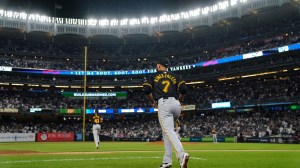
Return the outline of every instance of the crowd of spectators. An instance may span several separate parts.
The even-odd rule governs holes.
[[[185,103],[190,104],[208,104],[218,102],[223,102],[227,101],[234,102],[237,104],[244,104],[257,100],[271,99],[278,100],[280,99],[283,100],[286,98],[300,98],[300,92],[299,90],[300,86],[300,80],[299,76],[293,76],[285,78],[284,77],[275,79],[264,79],[256,81],[239,81],[235,83],[227,83],[202,87],[198,87],[190,88],[190,92],[193,94],[188,94],[185,98]]]
[[[271,99],[276,100],[289,100],[300,97],[300,76],[290,76],[288,77],[282,77],[267,79],[248,81],[240,81],[228,83],[222,83],[211,85],[197,86],[189,87],[187,95],[184,97],[183,104],[197,104],[195,105],[209,104],[219,102],[229,101],[235,104],[242,104],[252,103],[257,100],[267,100]],[[0,108],[14,108],[27,110],[31,108],[60,109],[67,109],[65,108],[73,109],[82,108],[83,104],[83,98],[67,97],[63,96],[63,92],[44,90],[12,90],[0,89],[0,93],[2,97],[0,100]],[[151,107],[151,103],[147,99],[142,90],[128,90],[126,98],[108,97],[87,97],[87,108],[99,107],[104,108],[115,108],[113,109],[122,108],[147,108]]]
[[[193,112],[183,113],[180,118],[181,126],[180,124],[181,129],[180,133],[181,137],[210,137],[213,127],[217,130],[219,136],[232,137],[240,135],[244,137],[265,137],[277,135],[291,135],[299,137],[300,135],[300,111],[292,111],[285,108],[281,110],[266,110],[262,109],[255,109],[250,112],[243,112],[229,113],[224,111],[220,112],[213,111],[205,112]],[[126,118],[126,115],[121,117],[119,116],[112,119],[105,119],[102,124],[101,135],[103,135],[115,138],[156,138],[160,139],[162,137],[161,130],[156,114],[140,114]],[[24,121],[18,121],[1,121],[0,133],[27,133],[50,132],[81,132],[82,125],[82,121],[78,120],[66,120],[58,122]],[[88,123],[86,127],[86,133],[88,134],[92,132],[92,124]]]
[[[89,44],[89,58],[98,58],[96,59],[91,59],[87,69],[90,70],[117,70],[140,69],[154,68],[155,56],[167,56],[171,61],[171,66],[184,65],[220,58],[267,49],[299,42],[300,40],[300,33],[297,29],[300,25],[299,19],[295,16],[290,16],[281,20],[275,20],[269,23],[259,24],[254,24],[251,28],[245,27],[238,32],[234,31],[220,34],[217,32],[213,35],[201,38],[201,39],[175,40],[166,42],[150,42],[147,44],[115,44],[100,46],[93,44]],[[39,42],[27,40],[9,39],[2,38],[0,41],[0,53],[7,56],[0,59],[0,66],[6,66],[30,68],[52,69],[83,70],[83,59],[76,59],[82,57],[81,49],[83,45],[75,43],[70,43],[66,44],[59,42]],[[11,56],[14,55],[24,55],[22,56]]]

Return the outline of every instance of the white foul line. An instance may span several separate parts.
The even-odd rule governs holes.
[[[190,157],[191,159],[200,160],[207,160],[207,159],[195,157]]]
[[[0,164],[7,164],[22,163],[26,163],[43,162],[57,162],[74,161],[87,161],[104,160],[127,160],[144,159],[161,159],[161,157],[117,157],[119,158],[116,157],[112,158],[89,158],[83,159],[85,158],[80,158],[62,159],[56,159],[38,160],[24,160],[10,161],[6,161],[0,162]],[[207,160],[207,159],[195,157],[190,157],[191,159],[200,160]]]
[[[81,158],[69,159],[55,159],[39,160],[26,160],[10,161],[6,161],[0,162],[0,164],[6,164],[21,163],[25,163],[42,162],[57,162],[74,161],[87,161],[104,160],[127,160],[144,159],[161,159],[161,157],[122,157],[116,158],[117,157],[113,158],[89,158],[85,159]]]

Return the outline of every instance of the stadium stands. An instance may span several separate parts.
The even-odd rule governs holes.
[[[247,27],[239,31],[239,33],[231,32],[221,35],[217,35],[206,37],[203,39],[190,39],[183,41],[177,40],[177,41],[143,44],[120,44],[117,49],[111,50],[111,46],[103,46],[104,48],[95,44],[86,44],[89,48],[88,53],[92,63],[88,63],[87,70],[117,70],[140,69],[146,69],[153,68],[156,56],[166,56],[172,59],[172,66],[191,64],[202,61],[206,61],[245,53],[259,51],[289,44],[300,42],[300,34],[299,29],[300,23],[298,17],[290,16],[290,18],[285,18],[282,20],[276,20],[264,25],[259,24],[254,26],[250,29]],[[0,66],[6,66],[32,68],[51,69],[60,70],[58,69],[79,70],[83,70],[83,66],[82,59],[78,60],[83,54],[82,49],[84,45],[75,43],[73,44],[61,44],[59,41],[54,43],[45,41],[41,43],[37,41],[1,38],[0,43],[0,53],[7,56],[0,59]],[[51,57],[61,57],[54,61]],[[107,51],[101,51],[107,49]],[[135,63],[133,64],[132,59]]]

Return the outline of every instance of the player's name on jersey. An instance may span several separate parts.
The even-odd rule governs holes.
[[[161,78],[166,78],[170,79],[173,83],[174,85],[176,83],[176,79],[173,75],[169,74],[160,74],[154,77],[154,82],[158,82]]]

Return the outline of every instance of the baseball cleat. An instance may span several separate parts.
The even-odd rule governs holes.
[[[172,167],[172,163],[162,163],[159,168],[171,168]]]
[[[185,153],[182,159],[180,164],[180,168],[187,168],[189,157],[190,157],[188,153]]]
[[[95,148],[98,149],[100,147],[98,146]]]

